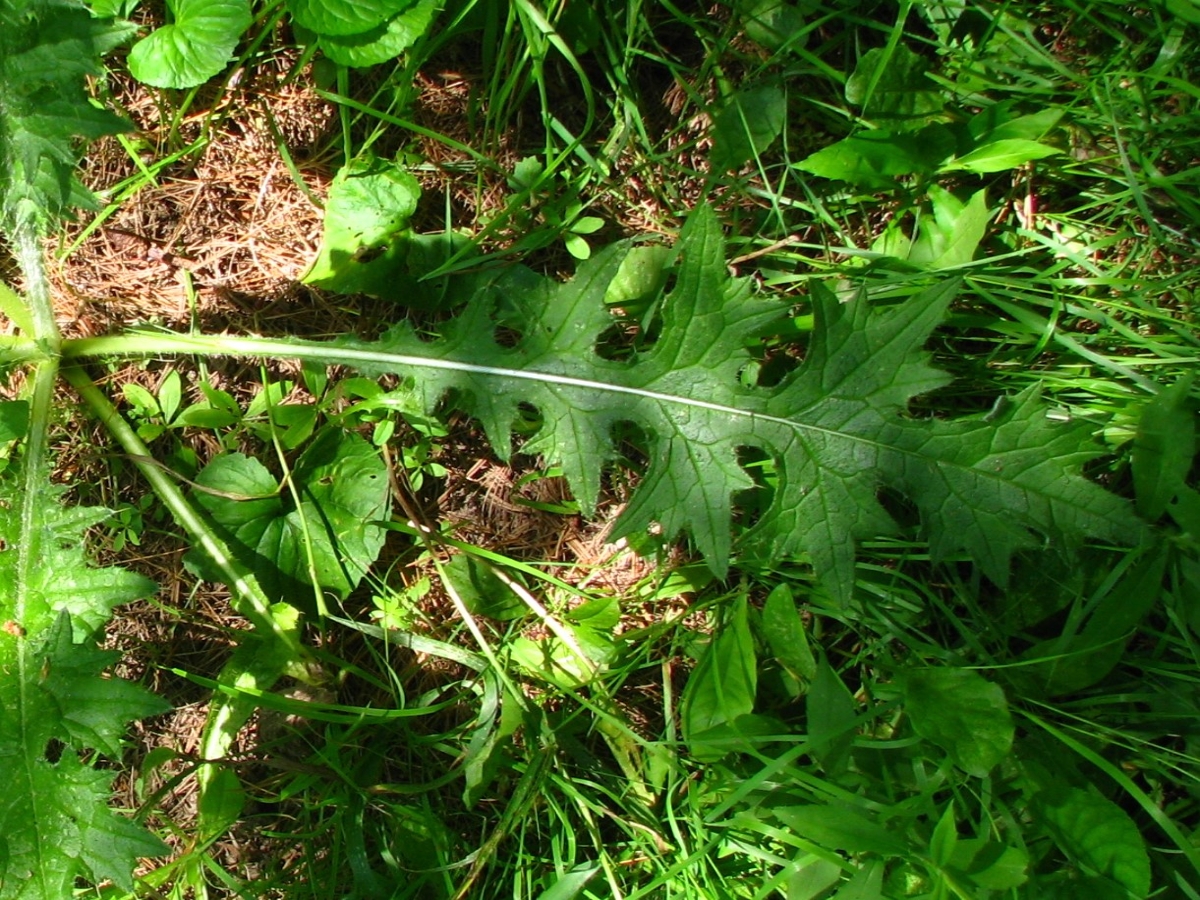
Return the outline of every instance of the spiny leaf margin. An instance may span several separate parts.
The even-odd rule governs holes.
[[[936,556],[967,553],[994,581],[1004,584],[1012,554],[1024,548],[1096,538],[1122,543],[1142,532],[1129,504],[1082,477],[1080,466],[1100,452],[1084,426],[1050,420],[1035,388],[1000,402],[990,414],[950,420],[918,420],[909,413],[911,400],[946,384],[950,377],[932,367],[923,346],[958,290],[957,281],[942,282],[885,309],[873,305],[862,295],[843,302],[819,284],[811,292],[817,327],[802,366],[776,387],[744,386],[739,375],[754,361],[749,347],[786,312],[781,304],[752,295],[748,282],[727,276],[720,226],[713,211],[703,207],[691,216],[681,234],[675,286],[662,301],[662,329],[655,343],[626,361],[604,359],[596,349],[613,321],[602,300],[622,260],[619,246],[598,254],[563,285],[517,269],[482,283],[464,310],[433,343],[422,340],[404,323],[377,342],[339,341],[369,373],[408,372],[424,358],[432,364],[415,380],[426,411],[432,413],[449,398],[479,420],[492,443],[505,459],[524,404],[538,409],[542,424],[521,449],[561,466],[585,513],[594,511],[604,467],[618,458],[613,431],[628,422],[649,436],[649,467],[612,532],[615,538],[658,524],[666,536],[688,533],[716,575],[726,573],[732,552],[734,498],[756,486],[739,461],[742,448],[757,448],[775,460],[778,483],[763,515],[744,537],[741,552],[772,560],[806,554],[832,594],[845,602],[852,595],[856,541],[896,532],[897,526],[878,498],[884,490],[899,492],[915,505]],[[510,345],[494,339],[499,325],[517,329],[521,337]]]
[[[165,711],[169,706],[137,685],[102,676],[117,654],[96,650],[92,636],[109,617],[114,606],[152,593],[154,582],[115,568],[90,566],[83,547],[85,529],[108,516],[108,510],[62,507],[62,489],[43,481],[39,544],[43,556],[28,585],[18,585],[17,547],[31,538],[10,485],[0,499],[0,643],[0,781],[7,789],[0,807],[0,900],[54,900],[71,895],[77,878],[112,882],[132,890],[131,874],[136,858],[165,852],[165,846],[148,832],[109,809],[111,775],[82,760],[80,753],[95,749],[112,756],[120,752],[120,736],[131,720]],[[18,595],[27,598],[23,608],[16,610]],[[64,748],[52,759],[54,746]]]
[[[75,206],[92,206],[91,194],[76,179],[77,137],[92,139],[126,130],[127,123],[112,113],[92,105],[85,90],[84,76],[99,74],[99,57],[125,40],[136,30],[128,23],[94,18],[77,0],[0,0],[0,225],[10,236],[31,227],[37,234]]]

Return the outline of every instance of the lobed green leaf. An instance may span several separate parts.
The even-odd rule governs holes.
[[[1080,476],[1081,465],[1100,452],[1086,428],[1049,419],[1035,389],[1001,403],[988,415],[920,422],[907,414],[910,400],[945,384],[949,377],[931,367],[923,343],[942,318],[958,284],[948,280],[887,309],[874,308],[863,296],[843,302],[819,284],[811,291],[816,327],[802,367],[776,387],[745,386],[740,374],[754,359],[748,347],[784,313],[778,304],[752,296],[748,283],[728,278],[716,215],[704,208],[689,220],[681,237],[675,286],[663,299],[658,340],[626,361],[602,358],[596,349],[612,322],[603,302],[622,260],[612,247],[582,264],[574,280],[560,285],[515,268],[481,283],[463,313],[447,325],[441,339],[427,343],[402,324],[377,343],[342,340],[328,357],[374,373],[423,371],[415,386],[430,415],[448,398],[477,417],[503,457],[511,453],[511,432],[529,405],[540,413],[540,425],[522,449],[561,466],[585,514],[594,509],[604,466],[617,457],[614,432],[628,422],[650,437],[648,469],[614,529],[615,538],[657,525],[667,537],[688,533],[715,573],[723,576],[733,551],[732,526],[735,496],[758,487],[739,462],[743,448],[756,448],[774,460],[778,479],[760,520],[743,538],[742,551],[772,559],[806,555],[834,596],[849,599],[854,579],[855,540],[896,532],[897,526],[877,498],[883,489],[897,490],[915,503],[936,556],[966,553],[997,583],[1005,583],[1010,557],[1019,549],[1094,537],[1120,542],[1138,538],[1142,527],[1127,503]],[[519,332],[515,343],[495,339],[500,326]]]
[[[98,56],[121,43],[133,32],[131,25],[93,18],[77,0],[0,0],[0,133],[0,226],[11,235],[26,227],[40,231],[73,206],[90,205],[90,195],[76,179],[77,137],[90,139],[124,130],[127,126],[120,118],[91,104],[85,92],[83,76],[99,73]]]

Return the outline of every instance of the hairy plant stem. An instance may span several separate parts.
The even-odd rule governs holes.
[[[25,300],[35,329],[34,340],[45,355],[33,364],[29,392],[30,417],[28,434],[24,442],[19,533],[24,537],[19,544],[12,619],[31,632],[48,625],[49,610],[39,608],[43,604],[30,588],[36,581],[35,570],[42,562],[42,550],[45,527],[43,490],[49,465],[47,460],[53,399],[60,361],[57,352],[61,339],[54,316],[39,235],[32,226],[21,227],[13,236],[18,260],[26,282]],[[40,665],[28,640],[18,643],[16,682],[18,686],[16,718],[24,746],[22,779],[26,782],[17,789],[24,794],[33,794],[36,781],[33,765],[45,748],[30,745],[30,712],[36,705],[30,692],[35,691],[34,667]],[[45,860],[41,846],[37,849],[39,860]],[[39,869],[47,868],[49,863],[41,862]],[[43,823],[39,821],[36,828],[42,831]]]
[[[48,437],[54,390],[59,367],[58,349],[62,340],[55,319],[41,249],[40,236],[32,226],[18,229],[14,237],[17,258],[26,282],[25,301],[35,328],[34,341],[44,355],[33,366],[29,395],[30,411],[29,431],[24,445],[23,484],[21,495],[21,533],[26,536],[19,549],[17,583],[13,619],[21,624],[32,613],[28,591],[34,566],[40,564],[42,532],[42,492],[37,489],[44,478],[47,467]]]

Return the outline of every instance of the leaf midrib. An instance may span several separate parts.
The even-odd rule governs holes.
[[[145,355],[152,345],[155,353],[193,353],[208,356],[265,357],[288,357],[334,365],[358,364],[366,368],[382,368],[392,372],[404,369],[435,369],[558,385],[636,397],[671,406],[684,406],[774,425],[791,430],[856,442],[881,454],[897,454],[927,464],[932,461],[939,467],[959,469],[991,482],[1052,498],[1057,503],[1067,503],[1062,498],[1013,481],[985,468],[935,458],[862,435],[704,400],[625,385],[533,370],[503,368],[456,360],[331,345],[327,343],[234,336],[183,335],[172,333],[135,333],[128,335],[64,340],[62,350],[64,360],[101,357]],[[1087,511],[1087,504],[1081,502],[1068,504]]]

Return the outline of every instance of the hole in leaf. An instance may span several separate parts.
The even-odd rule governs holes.
[[[520,343],[524,336],[524,333],[509,325],[505,324],[496,326],[493,332],[493,339],[497,345],[508,348],[513,347]]]
[[[920,521],[918,510],[902,493],[890,488],[880,488],[876,493],[876,499],[888,514],[899,526],[905,532],[913,531],[919,527]]]
[[[778,385],[801,365],[802,358],[792,353],[783,351],[774,351],[767,354],[763,361],[759,362],[758,375],[756,385],[760,387],[774,387]]]
[[[761,447],[741,446],[738,450],[738,463],[755,482],[755,487],[738,493],[733,499],[736,521],[747,528],[753,527],[770,507],[774,499],[777,487],[777,466],[775,458]]]
[[[517,406],[517,414],[514,418],[512,425],[514,431],[524,436],[532,435],[540,429],[543,423],[543,417],[539,410],[530,403],[522,402]]]

